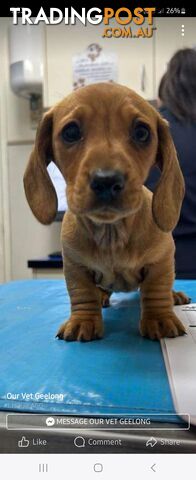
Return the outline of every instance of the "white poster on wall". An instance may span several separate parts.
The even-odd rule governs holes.
[[[93,83],[106,82],[118,82],[118,58],[116,54],[112,52],[105,53],[100,45],[93,43],[88,46],[85,52],[77,55],[73,56],[72,64],[73,72],[73,90]]]

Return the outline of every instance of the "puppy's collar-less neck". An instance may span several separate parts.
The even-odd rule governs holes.
[[[151,195],[149,196],[150,192],[146,189],[144,189],[144,193],[140,207],[138,209],[135,213],[129,214],[121,219],[113,223],[97,223],[88,217],[86,216],[78,216],[77,218],[87,236],[94,242],[98,249],[108,251],[109,249],[114,253],[122,248],[122,250],[129,244],[133,244],[138,242],[146,229],[148,229],[149,217],[149,208],[151,212]],[[140,227],[142,222],[142,228]]]
[[[97,247],[104,250],[109,248],[113,250],[119,249],[123,249],[128,243],[130,236],[131,231],[130,226],[128,228],[128,223],[130,223],[130,217],[126,217],[113,223],[96,223],[84,216],[81,220],[83,226],[92,240],[96,243]]]

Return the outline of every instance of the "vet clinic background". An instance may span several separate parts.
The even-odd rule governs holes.
[[[10,27],[12,23],[12,18],[0,18],[0,68],[1,72],[0,81],[0,282],[25,278],[62,278],[62,268],[40,268],[36,269],[28,268],[27,264],[28,260],[45,257],[50,253],[61,249],[60,242],[60,234],[61,222],[55,222],[49,226],[40,225],[32,214],[26,201],[23,189],[23,175],[35,137],[37,118],[37,109],[45,111],[73,90],[73,67],[72,60],[74,55],[82,54],[90,44],[98,44],[102,49],[103,54],[116,54],[117,82],[133,89],[146,99],[152,101],[156,101],[159,82],[165,71],[171,56],[179,49],[183,47],[196,47],[195,18],[155,18],[154,23],[156,30],[151,38],[102,38],[103,25],[95,26],[89,24],[85,27],[79,23],[75,26],[53,25],[29,26],[37,31],[37,42],[34,46],[37,51],[37,56],[42,59],[42,79],[41,83],[42,105],[34,99],[39,105],[34,106],[32,100],[23,97],[13,92],[10,85],[10,66],[12,59],[12,55],[10,51]],[[25,50],[25,34],[23,44]]]

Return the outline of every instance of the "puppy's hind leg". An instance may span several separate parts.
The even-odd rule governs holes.
[[[173,301],[174,305],[180,305],[189,304],[191,302],[191,298],[187,296],[184,292],[178,291],[180,292],[172,291],[173,297]]]
[[[110,293],[103,290],[101,290],[102,294],[102,308],[106,308],[110,307],[110,298],[111,294]]]

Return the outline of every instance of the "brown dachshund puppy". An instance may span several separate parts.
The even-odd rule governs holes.
[[[172,293],[172,286],[174,278],[174,242],[170,233],[177,223],[184,194],[184,182],[167,123],[147,102],[128,88],[115,84],[106,84],[102,83],[81,88],[67,97],[48,112],[44,117],[38,130],[35,145],[24,176],[24,183],[27,199],[34,214],[41,223],[48,224],[54,220],[57,208],[57,197],[47,171],[47,165],[51,159],[56,163],[67,183],[67,197],[69,208],[63,219],[62,236],[64,271],[71,302],[71,315],[69,320],[60,327],[57,336],[65,340],[79,340],[88,341],[103,337],[102,305],[108,301],[108,296],[114,291],[129,291],[140,287],[142,308],[140,330],[142,335],[156,340],[166,336],[173,337],[184,334],[184,327],[173,311],[173,303],[188,303],[188,299],[183,293]],[[144,185],[151,167],[156,164],[162,172],[160,180],[153,195]]]

